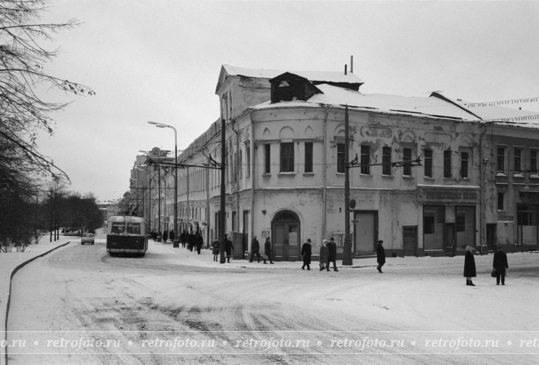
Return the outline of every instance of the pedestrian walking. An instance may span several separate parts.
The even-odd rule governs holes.
[[[270,237],[267,237],[265,243],[265,251],[264,264],[267,264],[266,260],[269,260],[271,265],[275,263],[272,260],[272,247],[270,239]]]
[[[248,262],[253,262],[254,256],[256,255],[258,259],[258,262],[260,262],[260,246],[256,235],[254,235],[251,244],[251,254],[250,261]]]
[[[165,242],[166,244],[168,237],[168,233],[166,229],[163,233],[162,238],[163,238],[163,242]]]
[[[466,285],[471,286],[475,286],[472,281],[472,277],[476,277],[476,268],[475,261],[473,253],[473,249],[474,250],[472,246],[468,245],[466,248],[464,267],[464,271],[463,276],[466,277]]]
[[[322,245],[321,244],[319,255],[320,271],[324,270],[326,265],[328,265],[328,272],[329,270],[328,255],[327,240],[324,239]]]
[[[505,285],[506,268],[508,270],[508,265],[507,256],[503,249],[502,245],[498,245],[497,251],[494,255],[493,264],[493,268],[496,272],[496,285],[500,284]]]
[[[184,229],[180,235],[180,240],[183,248],[185,248],[186,244],[186,232]]]
[[[329,269],[330,263],[333,263],[333,267],[335,272],[339,271],[337,268],[336,262],[337,256],[337,247],[333,237],[331,237],[329,242],[327,243],[328,255],[328,260],[327,271],[331,270]]]
[[[169,234],[169,239],[172,241],[170,242],[174,242],[175,235],[174,230],[171,230]]]
[[[227,262],[230,263],[230,259],[234,249],[233,245],[231,241],[228,237],[229,236],[225,235],[225,250],[227,257]]]
[[[219,240],[215,239],[212,243],[212,249],[213,257],[213,261],[219,261],[218,258],[220,251],[220,244]]]
[[[195,235],[195,241],[198,254],[200,255],[202,246],[203,246],[203,238],[200,232],[197,232]]]
[[[302,245],[301,254],[303,258],[303,264],[302,269],[304,270],[306,265],[307,266],[307,270],[311,270],[310,269],[312,250],[311,240],[307,238],[307,241]]]
[[[385,250],[383,246],[383,242],[384,241],[380,240],[378,242],[376,253],[377,251],[377,264],[378,262],[377,270],[380,272],[378,273],[383,273],[382,270],[382,268],[385,263]]]

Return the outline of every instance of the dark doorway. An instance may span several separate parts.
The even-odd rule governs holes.
[[[279,213],[278,213],[272,222],[273,251],[275,261],[297,261],[300,255],[300,221],[295,213],[288,211],[284,211]]]

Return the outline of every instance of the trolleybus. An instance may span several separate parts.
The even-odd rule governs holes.
[[[113,216],[108,219],[107,227],[108,225],[106,248],[110,256],[116,256],[120,253],[134,254],[143,257],[148,249],[147,226],[146,222],[142,217],[126,216]]]

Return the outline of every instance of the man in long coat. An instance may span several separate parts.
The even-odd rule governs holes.
[[[229,236],[225,235],[225,249],[227,262],[230,263],[230,258],[234,250],[234,249],[233,245],[231,241],[228,237]]]
[[[329,242],[327,243],[328,253],[328,260],[327,271],[330,271],[329,267],[331,262],[333,263],[333,267],[335,272],[339,271],[337,268],[336,262],[337,256],[337,249],[336,244],[333,237],[331,237]]]
[[[200,255],[202,246],[203,246],[203,238],[200,232],[196,232],[195,237],[195,241],[198,254]]]
[[[163,238],[163,242],[165,242],[166,243],[168,238],[168,234],[167,230],[164,230],[162,237]]]
[[[312,251],[311,240],[307,238],[307,242],[302,245],[301,254],[303,258],[303,264],[302,268],[304,271],[305,266],[307,266],[307,270],[310,270],[310,266],[311,260]]]
[[[265,255],[268,258],[266,259],[266,257],[264,258],[264,264],[268,264],[267,263],[266,261],[268,259],[270,261],[270,264],[273,264],[272,257],[272,247],[270,239],[270,237],[267,237],[265,243]]]
[[[378,242],[376,253],[377,251],[377,264],[378,262],[377,270],[380,272],[378,273],[383,273],[382,270],[381,270],[386,261],[385,250],[383,246],[383,242],[384,241],[380,240]]]
[[[464,270],[463,276],[466,277],[466,285],[473,286],[475,286],[472,281],[471,277],[476,277],[476,270],[475,261],[473,253],[473,249],[471,246],[467,246],[466,249],[465,257]]]
[[[502,285],[505,285],[505,281],[506,269],[508,269],[508,265],[507,256],[505,252],[503,251],[502,246],[498,246],[498,250],[497,251],[494,255],[493,263],[493,267],[496,271],[496,282],[499,286],[501,278],[501,281]]]
[[[251,245],[251,254],[250,261],[248,262],[253,262],[254,256],[256,255],[258,259],[258,262],[260,262],[260,246],[256,235],[255,235],[252,240]]]

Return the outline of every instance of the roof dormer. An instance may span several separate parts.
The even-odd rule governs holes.
[[[315,85],[305,78],[292,73],[286,72],[270,80],[271,88],[271,103],[277,103],[283,101],[290,101],[297,100],[306,101],[314,95],[323,93]]]

